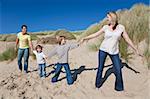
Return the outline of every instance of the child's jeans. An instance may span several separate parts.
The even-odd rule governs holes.
[[[74,84],[73,83],[73,79],[71,73],[70,68],[68,63],[57,63],[56,67],[57,65],[57,67],[55,71],[55,75],[52,79],[52,82],[57,82],[59,75],[63,66],[64,66],[66,72],[66,76],[68,85]]]
[[[44,64],[38,64],[39,68],[39,76],[42,77],[46,77],[46,68],[45,70],[46,66],[46,63],[42,63]]]

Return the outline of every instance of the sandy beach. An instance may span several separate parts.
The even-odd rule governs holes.
[[[97,63],[98,57],[97,59],[98,52],[93,52],[88,50],[88,49],[85,43],[83,45],[77,48],[70,51],[69,57],[69,61],[72,74],[75,81],[73,85],[69,86],[66,81],[66,77],[64,69],[63,69],[61,74],[60,75],[59,80],[57,83],[53,83],[52,84],[51,79],[54,75],[53,71],[54,71],[55,66],[50,64],[52,64],[57,62],[57,57],[53,57],[53,58],[47,60],[47,66],[46,70],[47,76],[45,79],[41,79],[38,74],[36,59],[35,61],[31,56],[29,59],[29,73],[27,74],[20,74],[18,70],[17,62],[17,58],[12,61],[6,61],[0,62],[0,98],[3,99],[149,99],[150,91],[150,72],[147,67],[145,62],[142,58],[137,56],[138,55],[132,55],[132,60],[131,58],[129,63],[127,63],[123,60],[122,59],[123,64],[122,69],[124,83],[125,91],[124,93],[118,92],[114,90],[115,77],[113,71],[112,67],[112,63],[109,57],[108,58],[105,64],[104,73],[103,71],[103,76],[105,80],[102,87],[100,89],[96,89],[94,83],[95,85],[95,81],[97,70]],[[3,52],[7,47],[8,46],[14,45],[14,43],[12,42],[0,42],[0,48],[0,52]],[[51,45],[45,44],[44,47],[44,53],[46,54],[56,45]],[[143,46],[143,44],[140,45]]]

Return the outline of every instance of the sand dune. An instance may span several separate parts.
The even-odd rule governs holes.
[[[15,59],[11,62],[3,61],[5,62],[0,62],[0,95],[1,99],[149,99],[150,92],[149,87],[150,89],[150,73],[148,70],[145,62],[143,62],[142,58],[135,55],[133,55],[134,58],[130,60],[131,62],[126,64],[123,60],[123,67],[122,69],[125,89],[125,93],[116,92],[114,89],[115,76],[114,76],[110,59],[108,57],[104,70],[103,75],[108,75],[104,77],[106,80],[103,85],[100,89],[96,89],[94,85],[97,69],[97,52],[93,52],[89,51],[85,45],[84,43],[82,46],[71,51],[70,52],[70,65],[72,74],[75,81],[73,85],[69,86],[67,85],[64,70],[62,72],[57,83],[51,83],[50,81],[54,74],[53,75],[54,66],[47,66],[49,65],[56,62],[57,57],[51,58],[53,59],[48,59],[47,64],[46,72],[47,72],[48,77],[44,79],[39,78],[37,69],[36,60],[33,60],[30,56],[29,63],[29,73],[25,75],[26,74],[19,74],[18,71],[17,63],[17,59]],[[47,55],[49,51],[55,45],[44,45],[44,51]],[[0,44],[6,45],[6,43],[2,42],[0,42]],[[1,45],[0,49],[5,50]]]

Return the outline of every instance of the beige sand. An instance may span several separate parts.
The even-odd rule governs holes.
[[[69,86],[68,86],[66,82],[65,73],[61,73],[60,77],[58,78],[62,79],[62,80],[55,84],[50,82],[50,81],[54,74],[50,74],[47,78],[43,79],[39,78],[37,69],[36,60],[34,60],[30,56],[29,63],[29,69],[31,72],[25,75],[26,74],[19,74],[18,72],[17,59],[15,59],[11,62],[8,61],[0,62],[0,98],[3,99],[149,99],[150,89],[149,91],[150,85],[150,71],[148,71],[147,67],[145,62],[143,62],[142,58],[137,56],[138,55],[133,55],[133,59],[130,60],[130,63],[127,63],[129,67],[124,66],[122,69],[124,82],[125,91],[124,93],[120,92],[116,92],[114,89],[115,77],[113,73],[110,75],[103,85],[99,90],[95,88],[94,84],[97,70],[97,53],[99,52],[92,52],[87,49],[86,44],[83,44],[82,46],[71,51],[70,52],[70,66],[76,80],[73,85]],[[106,64],[105,64],[107,67],[104,68],[104,70],[103,74],[105,75],[106,71],[110,70],[111,73],[111,68],[112,66],[107,66],[112,63],[108,57]],[[0,48],[0,52],[4,51],[7,46],[10,45],[14,45],[9,43],[0,42]],[[52,49],[53,45],[44,45],[44,52],[47,54],[50,49]],[[51,59],[48,59],[47,65],[56,62],[57,57],[55,57]],[[53,71],[53,66],[46,68],[47,74]],[[139,72],[141,73],[135,73],[135,71]],[[133,70],[130,69],[132,68]]]

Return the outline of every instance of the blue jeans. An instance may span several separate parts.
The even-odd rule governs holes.
[[[29,52],[29,48],[21,49],[19,47],[18,52],[18,62],[19,70],[22,71],[22,57],[24,57],[24,70],[27,74],[28,70],[28,66]]]
[[[71,73],[70,68],[68,63],[57,63],[56,65],[57,67],[55,71],[55,76],[52,78],[52,82],[57,82],[59,76],[62,68],[62,66],[64,66],[66,73],[67,81],[68,85],[74,84],[73,83],[73,79]]]
[[[46,69],[46,64],[45,63],[43,64],[38,64],[39,68],[39,73],[40,77],[46,77],[46,72],[45,67]]]
[[[104,64],[107,56],[108,54],[111,59],[113,64],[114,71],[115,77],[116,75],[115,86],[115,90],[119,91],[123,91],[124,89],[122,75],[121,67],[122,65],[121,61],[119,57],[119,54],[111,55],[106,52],[100,50],[99,53],[99,63],[96,79],[95,86],[98,88],[100,88],[102,84],[102,74],[104,66]]]

